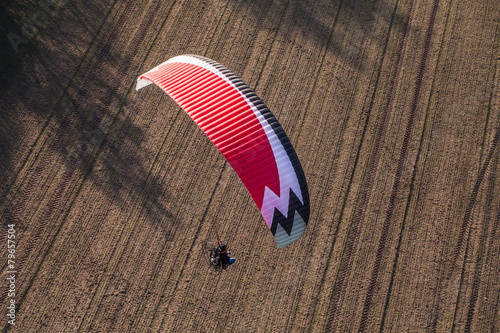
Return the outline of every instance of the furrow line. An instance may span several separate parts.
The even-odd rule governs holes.
[[[427,67],[427,62],[432,35],[438,8],[439,0],[434,0],[431,16],[427,30],[424,47],[419,66],[419,70],[415,87],[408,121],[404,137],[395,177],[385,220],[383,225],[382,232],[377,251],[374,265],[363,309],[359,331],[364,333],[367,328],[369,314],[371,307],[380,269],[380,265],[385,251],[387,239],[392,222],[397,197],[398,197],[402,176],[408,155],[408,148],[410,141],[414,123],[417,112],[417,107],[421,92],[424,73]]]

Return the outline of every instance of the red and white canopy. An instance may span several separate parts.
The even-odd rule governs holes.
[[[281,126],[259,97],[232,72],[215,61],[200,56],[190,55],[183,55],[172,58],[149,71],[138,78],[137,90],[152,83],[158,85],[181,106],[217,147],[241,179],[261,212],[279,247],[283,247],[300,238],[305,231],[309,216],[309,197],[305,176],[295,151]]]

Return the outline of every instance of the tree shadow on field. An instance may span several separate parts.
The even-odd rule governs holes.
[[[0,177],[0,202],[6,208],[0,214],[10,221],[22,222],[22,204],[31,197],[22,193],[29,192],[28,185],[20,189],[21,204],[14,208],[5,200],[28,156],[39,148],[33,167],[28,172],[27,181],[50,174],[58,188],[55,192],[62,194],[81,173],[83,183],[89,180],[102,195],[111,198],[120,206],[130,204],[131,198],[138,198],[138,202],[142,202],[142,214],[159,226],[167,236],[177,221],[167,207],[172,195],[159,178],[150,174],[150,161],[146,161],[143,145],[147,131],[138,125],[128,110],[133,109],[127,95],[138,73],[130,71],[134,58],[141,48],[123,50],[116,40],[121,31],[119,26],[103,33],[105,37],[92,45],[92,54],[87,55],[81,51],[90,45],[79,45],[80,39],[86,38],[91,41],[106,19],[105,15],[98,17],[91,11],[83,12],[89,3],[80,8],[69,1],[65,8],[51,18],[42,34],[46,37],[31,42],[26,56],[18,60],[19,66],[4,94],[0,94],[0,165],[4,171]],[[75,194],[66,196],[75,200],[80,184],[71,186]],[[50,47],[64,45],[64,52]],[[59,178],[60,170],[65,170]]]
[[[328,51],[354,67],[359,67],[366,59],[364,52],[364,47],[367,40],[375,40],[383,49],[385,41],[374,35],[374,26],[382,21],[389,27],[391,24],[401,29],[405,19],[396,9],[395,4],[371,0],[335,0],[331,1],[301,0],[282,0],[285,7],[284,12],[292,19],[280,22],[280,31],[285,39],[292,35],[294,30],[299,32],[306,39],[315,42],[318,47],[328,46]],[[260,16],[270,15],[265,11],[273,5],[274,1],[268,0],[241,1],[233,0],[237,6],[248,7],[244,12],[253,14],[257,20]],[[284,19],[280,18],[269,16],[268,20]],[[344,38],[348,33],[351,38]],[[288,22],[289,28],[285,27]]]

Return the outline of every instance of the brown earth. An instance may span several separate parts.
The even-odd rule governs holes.
[[[500,332],[500,27],[500,6],[497,0],[333,1],[322,0],[90,1],[65,1],[57,11],[48,12],[36,36],[21,45],[19,52],[1,50],[6,60],[0,107],[1,152],[0,201],[3,253],[0,292],[0,329],[4,332],[340,332],[357,331],[428,332]],[[262,218],[239,179],[214,146],[179,107],[157,87],[135,91],[136,76],[178,54],[198,54],[214,59],[234,71],[266,102],[288,134],[304,167],[311,196],[311,218],[306,234],[297,242],[281,250],[261,223]],[[21,36],[22,18],[42,17],[39,1],[3,1],[3,34],[14,32]],[[205,242],[215,240],[215,227],[230,245],[238,262],[220,275],[208,270]],[[16,326],[8,324],[7,234],[8,224],[16,224]]]

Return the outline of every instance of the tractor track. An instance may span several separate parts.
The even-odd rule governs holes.
[[[488,252],[487,257],[483,258],[487,250],[493,248],[493,242],[494,238],[497,234],[500,222],[500,209],[492,225],[492,229],[489,233],[490,241],[488,245],[486,244],[488,229],[488,225],[483,225],[484,232],[480,235],[480,239],[473,278],[472,289],[465,323],[464,332],[471,332],[472,322],[474,317],[481,279],[482,272],[486,263],[491,262],[491,252]],[[487,204],[487,208],[492,205],[490,198],[495,198],[495,184],[498,167],[497,167],[499,158],[497,146],[500,139],[500,125],[499,123],[494,137],[484,164],[481,170],[478,180],[482,183],[484,178],[486,178],[486,173],[490,170],[490,185],[488,188],[486,196]],[[467,239],[470,232],[470,226],[463,225],[459,235],[459,239],[454,257],[455,261],[458,260],[464,238],[464,234],[467,233]],[[465,224],[471,224],[470,220],[476,199],[475,198],[469,202],[464,220]],[[495,86],[494,84],[490,97],[489,104],[489,112],[491,111],[494,94]],[[477,197],[482,185],[477,186],[477,182],[472,194]],[[455,331],[458,305],[454,317],[452,331]],[[495,82],[497,70],[498,62],[496,60],[493,81]],[[491,167],[491,162],[496,155],[497,163],[494,162]],[[462,289],[463,283],[461,279],[460,286]],[[465,261],[462,270],[465,271]]]
[[[464,332],[471,332],[472,322],[474,317],[479,291],[481,280],[482,272],[486,263],[491,262],[491,250],[486,254],[487,250],[493,247],[492,241],[497,233],[500,222],[500,210],[499,210],[494,221],[493,220],[492,230],[490,231],[486,223],[483,224],[483,229],[480,236],[475,268],[473,276],[473,280],[471,288],[472,291],[470,296],[465,325]],[[490,185],[487,194],[486,198],[494,198],[495,183],[496,177],[495,178],[496,172],[491,173]],[[456,319],[456,313],[455,316],[452,331],[455,331]],[[488,245],[487,240],[488,236],[491,237]],[[497,170],[495,163],[494,165],[495,171]],[[460,285],[463,286],[463,280]]]
[[[389,41],[390,31],[394,22],[394,18],[398,8],[397,2],[394,10],[393,10],[386,40],[382,54],[382,59],[380,62],[377,72],[377,76],[375,80],[375,87],[373,92],[369,109],[372,108],[376,91],[376,87],[380,79],[383,63],[387,50],[387,46]],[[349,177],[347,169],[344,178],[349,178],[346,186],[345,195],[340,211],[340,215],[339,220],[342,220],[342,216],[347,204],[348,194],[351,190],[352,182],[353,184],[354,171],[359,162],[360,149],[358,148],[354,158],[354,162],[352,163],[354,166],[350,173]],[[334,244],[335,244],[340,226],[339,222],[333,232],[333,240],[330,252],[330,258],[327,266],[330,266]],[[335,25],[337,22],[341,7],[341,3],[336,12],[333,27],[328,39],[329,43],[331,43],[333,33]],[[321,277],[319,284],[319,291],[325,285],[327,270],[325,269]],[[325,190],[322,191],[322,195],[318,202],[324,202],[328,192],[325,185]],[[322,68],[326,53],[330,44],[328,44],[322,59],[321,65],[318,71],[320,72]],[[317,80],[315,80],[309,99],[312,100],[313,92],[317,85]],[[360,142],[362,143],[367,127],[365,123],[362,133]],[[330,183],[330,177],[332,170],[331,168],[328,174],[328,181],[324,182],[326,184]],[[342,132],[344,132],[347,120],[343,120]],[[314,235],[309,241],[309,247],[314,243]],[[311,101],[308,101],[306,112],[311,108]],[[354,144],[350,151],[357,150]],[[311,210],[315,211],[320,211],[319,207],[314,210],[312,206]],[[314,314],[309,320],[313,320]],[[329,321],[326,325],[332,325]],[[304,266],[306,263],[306,259],[304,259]],[[317,307],[315,305],[313,313]],[[321,138],[320,145],[323,141]],[[341,198],[339,193],[339,200]]]
[[[133,321],[137,322],[139,320],[149,320],[149,327],[154,327],[154,321],[158,312],[161,307],[161,299],[154,307],[155,310],[153,311],[154,315],[149,318],[144,314],[139,314],[139,310],[135,313]],[[170,281],[174,280],[177,284],[181,276],[178,269],[171,268],[164,278],[166,281]],[[165,138],[156,156],[151,168],[152,168],[159,163],[162,153],[167,142],[169,135],[165,135]],[[171,256],[176,256],[176,254],[171,251],[168,251],[166,243],[161,253],[166,253],[165,258],[169,257],[169,261],[175,262],[177,260],[171,258]],[[153,275],[157,276],[162,264],[159,262],[153,270]],[[130,241],[130,238],[134,231],[139,226],[135,226],[134,230],[131,230],[127,237],[127,245]],[[162,288],[161,293],[162,295],[167,294],[168,290],[168,286],[167,284]],[[193,186],[192,180],[187,187],[190,188]],[[179,219],[179,216],[175,216],[175,220]],[[176,274],[178,278],[173,278]],[[165,165],[166,168],[170,165]],[[149,301],[146,298],[145,302]],[[180,112],[176,115],[179,116]],[[182,199],[181,202],[185,202]],[[142,310],[142,307],[139,308]]]
[[[56,191],[51,195],[46,207],[41,216],[30,233],[30,236],[22,249],[23,257],[20,257],[17,262],[17,270],[22,271],[26,262],[30,257],[30,255],[34,248],[39,242],[46,227],[51,220],[53,213],[59,208],[58,206],[65,190],[67,184],[70,180],[73,173],[74,169],[70,169],[65,171],[63,176]],[[12,217],[14,220],[18,220],[24,210],[26,203],[31,196],[36,183],[41,179],[42,172],[49,163],[49,158],[54,156],[56,154],[51,149],[51,153],[43,156],[41,162],[36,168],[41,172],[37,172],[34,177],[30,179],[26,192],[24,192],[20,203],[16,208]],[[27,287],[23,292],[19,293],[19,308],[21,307],[24,297],[29,290],[33,280],[36,276],[36,273],[27,281]],[[51,145],[52,146],[58,146],[62,141],[59,135]],[[70,128],[69,127],[66,122],[61,128],[66,131]],[[3,291],[1,295],[1,300],[4,300],[5,294]]]
[[[478,253],[475,261],[476,263],[473,275],[473,280],[471,288],[472,292],[468,302],[468,307],[464,331],[471,332],[472,322],[474,317],[476,304],[478,297],[479,287],[481,280],[481,275],[485,262],[489,261],[489,257],[483,258],[486,251],[486,241],[488,229],[488,225],[483,225],[483,232],[479,237]],[[499,139],[500,131],[500,126],[496,132],[493,142],[486,160],[481,170],[479,178],[481,182],[477,187],[477,192],[475,187],[473,193],[476,197],[468,203],[475,203],[478,195],[484,187],[484,178],[486,178],[486,173],[491,167],[491,162],[497,149],[496,148]],[[461,237],[456,249],[454,258],[457,262],[461,250],[459,246],[466,247],[464,255],[466,259],[469,248],[469,239],[471,224],[464,229],[464,224],[460,234]],[[488,198],[493,198],[494,194],[495,172],[490,172],[492,178],[486,196]],[[499,223],[500,215],[500,210],[494,220],[490,238],[496,235]],[[462,267],[459,295],[457,299],[460,299],[460,295],[462,288],[467,287],[464,283],[463,279],[466,268],[465,261]],[[472,224],[470,221],[475,206],[468,205],[466,213],[467,223]],[[452,331],[456,330],[458,305],[456,306]],[[495,171],[496,169],[496,164],[492,164]],[[464,241],[464,233],[468,235]],[[491,244],[487,248],[492,248]]]
[[[496,152],[497,145],[500,138],[500,127],[498,127],[495,136],[491,145],[486,159],[479,172],[464,215],[464,218],[453,257],[453,269],[450,270],[447,277],[450,278],[464,249],[468,241],[471,227],[471,219],[472,213],[475,207],[479,192],[484,189],[484,182],[485,176],[490,169],[491,165],[490,163]]]
[[[424,46],[419,65],[419,69],[416,83],[414,91],[407,125],[405,131],[403,142],[391,193],[389,204],[386,214],[372,272],[370,282],[366,296],[359,328],[359,332],[365,332],[368,324],[368,319],[379,274],[380,266],[384,253],[389,232],[392,222],[397,197],[398,197],[401,180],[408,154],[408,148],[412,133],[414,123],[417,112],[418,103],[421,93],[423,77],[427,67],[427,60],[438,8],[439,0],[434,0],[430,19],[425,38]]]
[[[12,211],[8,210],[4,210],[4,214],[1,218],[6,218],[9,224],[14,224],[19,227],[21,224],[21,217],[26,208],[26,204],[28,200],[32,195],[36,187],[35,184],[40,180],[42,173],[43,167],[39,166],[35,170],[34,175],[29,181],[29,182],[23,191],[20,200]],[[29,255],[18,258],[16,265],[18,271],[22,271],[25,263],[29,256]],[[32,239],[28,238],[26,242],[26,250],[23,249],[23,253],[29,254],[34,244]],[[6,285],[2,285],[0,296],[0,302],[4,302],[7,295],[7,289]],[[48,156],[46,155],[41,157],[42,161],[41,165],[44,166],[48,164]],[[6,271],[7,261],[3,266],[2,271]],[[39,231],[41,229],[36,227],[35,226],[35,230]]]
[[[70,170],[65,172],[56,192],[52,194],[46,207],[40,218],[35,225],[34,229],[31,233],[22,251],[23,255],[18,261],[18,271],[22,271],[26,261],[30,258],[30,254],[42,238],[42,234],[46,227],[52,219],[51,218],[56,210],[60,209],[59,204],[67,185],[70,180],[74,170]],[[18,295],[18,309],[21,310],[23,305],[23,301],[26,295],[29,291],[40,267],[44,259],[43,257],[37,267],[34,274],[30,276],[26,282],[26,287]],[[57,138],[55,143],[61,142],[59,138]],[[46,162],[49,157],[55,153],[44,158]],[[8,327],[7,325],[4,330],[5,333]],[[2,297],[4,297],[4,293],[2,293]]]
[[[340,302],[343,298],[346,286],[346,279],[350,272],[354,258],[355,250],[361,230],[361,227],[370,196],[375,175],[377,170],[380,153],[387,129],[389,118],[398,84],[404,55],[409,33],[413,9],[413,1],[403,26],[403,37],[399,43],[395,70],[391,79],[390,90],[381,119],[381,124],[378,131],[372,151],[368,168],[368,171],[361,195],[361,203],[354,214],[354,225],[349,232],[348,240],[341,264],[333,290],[334,295],[330,305],[328,321],[327,322],[326,331],[331,332],[335,331],[337,325],[337,321]],[[394,12],[398,11],[398,6],[395,7]],[[389,36],[392,29],[392,25],[389,30]]]
[[[462,276],[461,281],[463,277],[463,273],[466,265],[465,259],[460,269],[459,262],[461,257],[466,255],[466,249],[469,239],[472,224],[471,220],[472,214],[476,206],[477,199],[480,192],[484,190],[484,180],[491,167],[491,161],[497,151],[497,146],[500,139],[500,126],[498,126],[494,137],[489,149],[488,154],[478,173],[478,175],[472,192],[469,198],[468,204],[465,211],[461,229],[452,259],[450,268],[448,269],[444,279],[438,284],[439,289],[437,292],[434,308],[434,313],[431,326],[431,330],[435,333],[442,310],[441,306],[443,294],[448,288],[452,280],[454,275],[459,274]],[[471,317],[473,314],[475,300],[473,299],[469,302],[472,310]]]
[[[430,326],[432,331],[436,332],[440,316],[443,310],[441,304],[443,301],[444,294],[452,282],[453,277],[461,271],[459,294],[462,287],[463,277],[465,271],[468,243],[473,222],[471,221],[473,212],[476,206],[479,193],[484,191],[484,180],[491,171],[491,162],[498,150],[498,146],[500,139],[500,123],[496,129],[495,134],[489,148],[485,160],[478,172],[474,186],[469,198],[453,255],[450,266],[444,275],[437,284],[438,288],[436,294],[433,315]],[[477,288],[476,283],[480,284],[480,276],[479,265],[477,262],[474,274],[473,291],[470,297],[465,326],[465,330],[471,330],[472,321],[475,311],[475,306],[477,299],[477,294],[475,294]],[[492,109],[495,87],[495,85],[493,85],[489,101],[489,113]],[[455,329],[458,304],[456,303],[452,329]],[[498,220],[499,216],[497,216],[493,228],[493,233],[496,234],[498,226]],[[496,61],[493,82],[498,80],[496,76],[497,71],[498,61]],[[459,263],[461,257],[464,257],[464,261],[460,270]],[[484,253],[485,249],[480,245],[479,252]],[[483,138],[485,141],[486,132]]]

